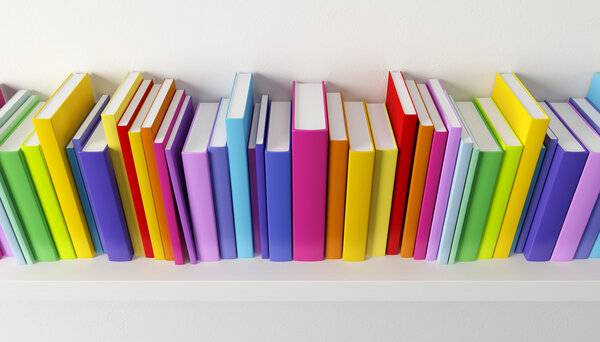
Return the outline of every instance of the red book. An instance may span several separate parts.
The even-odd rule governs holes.
[[[402,72],[397,71],[389,73],[386,99],[386,104],[389,116],[398,147],[398,153],[396,173],[387,246],[387,255],[398,254],[404,219],[410,173],[412,162],[415,138],[415,134],[417,127],[417,117],[414,105],[407,88]]]
[[[120,142],[126,171],[131,190],[134,207],[139,226],[142,243],[147,258],[153,258],[154,256],[147,223],[142,201],[141,194],[134,163],[128,132],[138,113],[146,97],[153,85],[153,80],[143,80],[120,120],[117,126],[118,137]]]

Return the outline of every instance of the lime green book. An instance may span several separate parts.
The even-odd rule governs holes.
[[[38,103],[22,120],[19,124],[0,146],[0,169],[4,177],[9,192],[32,250],[34,261],[58,261],[58,254],[32,180],[30,176],[28,167],[21,149],[21,145],[34,130],[32,118],[36,115],[38,110],[42,107],[42,103]]]
[[[41,148],[37,135],[34,131],[22,145],[21,149],[24,156],[34,185],[59,256],[62,259],[76,259],[76,254],[61,209]]]
[[[478,259],[492,259],[509,199],[515,177],[523,149],[523,146],[491,98],[475,98],[474,102],[488,126],[493,133],[496,140],[503,150],[504,154],[493,196],[477,256]]]

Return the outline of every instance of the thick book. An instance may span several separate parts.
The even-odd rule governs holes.
[[[252,226],[254,251],[255,254],[262,254],[262,245],[260,231],[260,223],[258,211],[258,196],[256,151],[256,137],[260,113],[260,103],[255,103],[252,118],[251,127],[249,135],[247,150],[249,175],[249,182],[251,201]]]
[[[396,141],[398,146],[398,154],[391,213],[386,254],[398,254],[400,249],[400,244],[407,206],[407,202],[409,194],[409,181],[411,173],[411,168],[415,146],[418,123],[417,111],[413,102],[418,100],[412,98],[412,94],[409,91],[403,74],[399,71],[393,71],[388,74],[387,90],[385,103],[389,114]]]
[[[586,229],[598,229],[594,227],[589,227],[591,217],[597,203],[598,196],[600,192],[600,180],[597,176],[600,171],[600,136],[570,103],[545,102],[578,139],[580,144],[588,151],[587,159],[580,176],[567,213],[554,246],[550,260],[555,261],[568,261],[573,259]],[[568,165],[576,170],[577,165]],[[528,249],[526,244],[525,251]]]
[[[492,93],[492,98],[522,144],[523,149],[502,223],[498,236],[493,256],[495,258],[505,258],[509,256],[512,244],[534,171],[548,125],[549,119],[539,105],[520,81],[514,73],[497,74]]]
[[[291,142],[291,103],[287,101],[273,101],[271,105],[269,119],[269,128],[266,142],[265,159],[266,192],[267,206],[269,246],[269,258],[273,261],[292,261],[292,197]]]
[[[67,146],[66,151],[77,189],[94,245],[97,253],[103,253],[103,246],[97,228],[96,219],[94,215],[84,182],[77,155],[83,148],[88,139],[91,135],[101,118],[101,113],[111,98],[104,94],[87,116]]]
[[[226,120],[226,126],[227,146],[231,187],[237,254],[238,258],[252,258],[254,254],[252,219],[250,193],[248,160],[247,149],[254,106],[254,90],[252,73],[245,73],[241,72],[236,74],[230,97]]]
[[[220,99],[219,107],[208,145],[208,153],[210,164],[212,187],[213,191],[216,223],[218,231],[220,256],[224,259],[232,259],[237,258],[236,237],[233,208],[228,155],[227,151],[228,147],[226,128],[227,109],[229,105],[229,99]]]
[[[95,102],[90,79],[88,73],[73,73],[62,84],[33,119],[34,124],[48,167],[67,225],[78,258],[91,258],[96,254],[93,243],[76,187],[65,148],[81,124],[94,106]]]
[[[504,152],[476,107],[473,102],[458,102],[459,113],[467,126],[477,146],[474,154],[475,158],[471,161],[468,178],[472,176],[471,186],[466,186],[464,191],[456,227],[448,262],[450,264],[456,261],[472,261],[476,260],[485,225]]]
[[[136,206],[134,203],[133,188],[129,185],[129,180],[124,161],[124,149],[130,149],[129,145],[124,146],[120,138],[117,126],[119,122],[137,91],[142,81],[142,76],[141,72],[132,71],[127,74],[115,92],[102,113],[102,121],[116,177],[120,195],[135,256],[136,255],[145,255],[151,257],[148,254],[150,244],[147,232],[147,227],[140,227],[139,216],[136,211]],[[146,238],[146,244],[142,241]]]
[[[256,132],[256,137],[254,140],[254,145],[256,181],[256,205],[257,216],[256,221],[258,222],[261,242],[266,240],[266,243],[261,243],[261,257],[265,259],[269,258],[267,209],[266,196],[265,160],[265,148],[268,123],[268,119],[270,102],[268,95],[263,95],[261,98],[259,115]]]
[[[145,100],[154,84],[152,80],[143,80],[136,91],[125,111],[121,116],[116,128],[119,141],[119,146],[123,161],[123,167],[125,171],[132,200],[142,246],[144,253],[147,258],[153,258],[154,254],[146,217],[138,179],[137,176],[130,143],[129,138],[129,129],[137,117],[143,105]],[[118,184],[123,184],[123,180],[119,181],[119,172],[117,167],[115,170],[117,177]],[[111,157],[114,163],[119,160],[118,156],[113,158],[114,154],[111,151]],[[106,119],[103,119],[103,124],[105,128],[105,133],[107,132]],[[112,144],[108,138],[110,149]]]
[[[373,173],[375,158],[375,150],[367,116],[366,102],[354,101],[350,102],[346,101],[344,104],[346,115],[349,144],[348,168],[345,210],[343,243],[342,260],[347,261],[361,261],[365,259],[368,233],[370,204],[372,188]]]
[[[437,109],[429,91],[425,84],[419,84],[418,87],[426,107],[434,124],[434,127],[438,126],[440,129],[434,131],[425,184],[418,225],[413,244],[411,241],[409,247],[410,255],[416,259],[424,259],[426,255],[426,249],[434,211],[437,193],[439,186],[440,178],[449,132],[442,117]],[[443,131],[440,127],[444,127]]]
[[[411,172],[410,183],[406,206],[404,226],[402,232],[402,236],[400,254],[404,257],[411,257],[414,245],[423,196],[427,170],[428,166],[432,143],[433,135],[445,132],[445,127],[440,126],[440,121],[436,121],[437,127],[435,127],[433,122],[430,117],[420,94],[417,84],[413,79],[406,82],[406,83],[415,106],[418,119],[418,126]],[[392,234],[392,226],[391,224],[389,234]]]
[[[318,261],[324,259],[325,234],[328,148],[328,124],[325,89],[324,82],[318,83],[311,83],[293,82],[292,114],[292,154],[293,238],[293,248],[294,260],[305,261]]]
[[[586,149],[579,143],[577,139],[561,121],[557,116],[561,114],[564,108],[556,109],[557,115],[544,103],[539,103],[550,119],[549,128],[557,137],[558,143],[537,209],[528,236],[523,252],[526,259],[530,261],[546,261],[550,259],[576,189],[588,156]]]
[[[461,140],[462,125],[450,100],[438,79],[427,80],[427,86],[445,124],[448,131],[448,135],[436,198],[429,235],[424,230],[421,241],[417,235],[417,240],[415,248],[415,254],[416,258],[422,258],[424,253],[427,260],[435,260],[436,258],[446,213],[459,149]]]
[[[182,159],[186,183],[197,253],[199,261],[218,261],[220,257],[219,245],[214,205],[213,187],[212,186],[208,148],[213,127],[219,108],[219,103],[212,103],[206,102],[198,104],[182,153]]]
[[[98,122],[81,150],[77,154],[89,199],[96,218],[97,226],[105,252],[110,261],[130,261],[133,256],[133,251],[121,200],[103,126]]]
[[[398,149],[385,104],[381,103],[375,104],[367,104],[367,113],[369,124],[371,131],[375,154],[369,216],[369,221],[366,252],[366,256],[372,257],[377,256],[385,256],[390,222],[390,215],[391,211],[398,154]]]
[[[160,84],[154,84],[151,88],[143,104],[128,131],[128,137],[130,145],[132,157],[139,186],[150,239],[152,247],[154,258],[158,260],[165,260],[165,255],[157,217],[156,210],[154,203],[144,148],[141,135],[141,127],[160,88]]]
[[[437,246],[433,245],[431,238],[428,247],[426,260],[437,260],[441,264],[447,264],[457,221],[459,214],[460,206],[468,176],[468,172],[473,155],[474,142],[468,128],[458,113],[459,111],[453,99],[449,97],[453,107],[456,112],[462,128],[460,142],[455,165],[447,206],[439,242]],[[472,176],[468,181],[472,183]]]
[[[185,245],[184,238],[180,233],[180,228],[175,206],[175,202],[165,153],[165,148],[182,105],[186,94],[184,90],[176,90],[162,122],[156,134],[153,144],[156,164],[167,223],[173,256],[175,264],[180,265],[184,264],[185,260]]]
[[[478,259],[489,259],[493,257],[494,252],[507,205],[521,156],[523,150],[523,146],[491,98],[480,98],[476,97],[474,101],[477,107],[497,141],[503,150],[504,154],[493,196],[480,245],[478,255]]]
[[[190,263],[194,264],[198,261],[192,229],[190,217],[187,189],[185,183],[181,153],[193,118],[193,102],[191,96],[187,95],[184,99],[165,147],[165,154],[172,187],[177,210],[180,236],[183,236],[187,253]]]
[[[325,248],[325,258],[330,259],[340,259],[342,255],[343,232],[344,226],[344,217],[348,160],[348,152],[349,146],[347,134],[343,100],[341,93],[330,93],[326,93],[327,99],[329,130],[329,144],[328,159],[327,204]]]

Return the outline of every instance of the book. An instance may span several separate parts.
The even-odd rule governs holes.
[[[166,79],[162,84],[141,126],[140,130],[146,161],[154,205],[156,211],[163,249],[166,260],[174,260],[173,254],[173,250],[170,238],[165,208],[159,178],[153,143],[159,128],[162,122],[176,90],[174,79]]]
[[[78,258],[90,258],[95,255],[95,251],[89,230],[78,194],[66,152],[65,147],[95,104],[94,97],[88,73],[72,73],[50,98],[33,119],[34,126],[56,191],[71,238],[74,247]]]
[[[343,100],[341,93],[328,93],[326,95],[327,99],[329,134],[327,197],[326,231],[325,242],[325,258],[330,259],[340,259],[342,256],[345,202],[349,144],[347,135],[346,124]]]
[[[198,104],[182,153],[182,159],[186,183],[192,223],[195,239],[198,261],[218,261],[220,257],[218,236],[216,223],[209,157],[207,148],[219,108],[219,103],[212,103],[207,102]]]
[[[178,218],[181,230],[180,233],[184,237],[187,254],[191,264],[194,264],[198,262],[197,256],[190,218],[189,209],[188,196],[184,177],[181,153],[194,114],[192,97],[188,95],[185,98],[176,119],[165,148],[165,153],[174,196],[177,207]]]
[[[156,134],[153,144],[156,164],[167,223],[173,256],[175,264],[180,265],[184,264],[185,260],[185,243],[184,238],[180,233],[181,229],[179,225],[178,217],[176,212],[175,203],[165,152],[165,148],[182,105],[186,94],[184,90],[176,90],[162,122]]]
[[[2,90],[0,87],[0,108],[5,105],[5,98]]]
[[[258,195],[256,155],[256,137],[260,113],[260,103],[255,103],[252,118],[251,126],[248,141],[247,151],[249,175],[249,182],[251,201],[251,208],[252,224],[253,236],[254,254],[262,254],[262,245],[260,231],[260,223],[258,211]],[[266,240],[265,244],[269,244]]]
[[[128,176],[124,160],[123,149],[129,149],[129,143],[124,147],[119,137],[118,124],[138,89],[142,81],[142,76],[141,72],[132,71],[127,74],[113,95],[110,101],[106,106],[101,116],[104,129],[115,173],[126,220],[133,249],[135,255],[145,255],[148,257],[153,257],[149,253],[149,238],[146,227],[140,227],[139,217],[141,216],[136,212],[136,206],[134,202],[134,197],[132,193],[132,187],[129,183],[130,179]],[[142,205],[137,197],[139,209]]]
[[[522,229],[515,248],[515,253],[522,253],[537,209],[540,198],[544,188],[545,184],[552,162],[553,157],[558,143],[558,139],[551,129],[548,129],[545,137],[544,144],[546,147],[546,152],[538,176],[536,183],[530,202]]]
[[[256,167],[257,211],[257,219],[260,231],[261,247],[261,257],[265,259],[269,258],[268,229],[266,194],[265,161],[265,145],[267,130],[267,125],[270,107],[270,103],[268,95],[263,95],[261,98],[259,116],[256,133],[256,139],[254,139],[255,148],[254,149]],[[261,242],[265,240],[265,244]]]
[[[33,131],[33,124],[32,119],[43,106],[35,96],[33,96],[23,104],[28,107],[17,120],[15,128],[0,145],[0,167],[9,195],[12,199],[13,208],[20,219],[22,229],[31,249],[32,259],[36,261],[58,261],[58,254],[36,191],[30,176],[27,164],[21,150],[21,145]],[[18,222],[12,226],[18,226]]]
[[[218,231],[220,256],[224,259],[233,259],[237,258],[236,235],[234,222],[232,198],[228,154],[227,150],[228,146],[227,140],[226,125],[227,110],[229,105],[229,99],[220,99],[219,107],[208,145],[208,154],[210,163],[211,177],[214,200],[216,224]]]
[[[477,107],[492,133],[503,150],[504,154],[497,180],[480,244],[477,259],[489,259],[493,257],[494,252],[509,198],[519,163],[523,149],[523,146],[491,98],[480,98],[476,97],[474,101]]]
[[[97,226],[104,249],[110,261],[130,261],[133,256],[133,250],[120,196],[104,129],[101,123],[97,123],[82,149],[78,151],[77,156],[80,163],[81,171],[92,208],[97,222]]]
[[[370,203],[368,231],[366,251],[366,256],[373,257],[386,255],[386,250],[391,211],[398,154],[398,149],[387,111],[384,103],[367,104],[367,113],[369,125],[371,129],[372,137],[375,153],[372,181],[372,187]]]
[[[427,228],[419,241],[419,236],[418,234],[415,249],[415,254],[416,258],[422,258],[424,255],[427,260],[436,260],[438,249],[449,199],[450,192],[461,140],[462,125],[449,98],[441,85],[440,81],[436,79],[427,80],[427,86],[444,122],[448,132],[447,140],[435,203],[429,234],[427,234]]]
[[[325,234],[328,148],[328,126],[325,89],[324,82],[318,83],[293,82],[292,112],[292,170],[293,254],[294,260],[303,261],[318,261],[324,259]]]
[[[367,106],[365,102],[353,101],[344,103],[347,125],[349,147],[348,166],[345,209],[342,260],[347,261],[361,261],[365,259],[369,222],[369,217],[375,156],[375,151],[367,114]]]
[[[271,261],[292,261],[292,250],[292,185],[291,154],[291,103],[287,101],[275,101],[271,103],[265,154],[265,169],[268,229],[269,257]]]
[[[437,247],[432,243],[431,236],[428,246],[426,260],[437,260],[441,264],[447,264],[458,217],[469,169],[473,154],[474,142],[467,127],[458,114],[457,118],[461,121],[461,127],[462,127],[459,147],[456,160],[447,206],[439,242]],[[449,97],[452,106],[457,113],[458,110],[453,99]],[[473,177],[469,178],[470,186],[471,186]]]
[[[600,166],[600,136],[578,112],[568,103],[546,102],[553,111],[577,138],[584,149],[588,151],[587,160],[583,160],[585,164],[578,180],[577,186],[570,202],[569,207],[552,252],[550,260],[555,261],[568,261],[573,259],[586,228],[589,224],[600,190],[600,180],[597,176]],[[578,165],[574,164],[567,167],[576,171]],[[525,247],[526,253],[530,237]],[[593,227],[589,229],[597,229]]]
[[[451,264],[457,261],[472,261],[476,260],[482,236],[503,157],[504,152],[473,102],[462,102],[457,102],[458,112],[468,128],[476,145],[469,167],[467,178],[473,177],[472,181],[467,182],[464,190],[448,262]]]
[[[154,84],[151,88],[143,104],[133,122],[129,127],[128,136],[133,161],[138,182],[150,238],[154,257],[157,260],[165,260],[165,254],[154,202],[146,160],[141,134],[141,127],[160,88],[160,84]]]
[[[254,106],[254,93],[252,73],[236,73],[231,93],[226,119],[226,130],[232,200],[237,254],[238,258],[252,258],[254,254],[252,219],[249,182],[248,161],[247,149]]]
[[[418,124],[416,106],[412,101],[417,101],[409,91],[403,73],[401,71],[388,72],[388,82],[385,102],[393,129],[398,148],[398,154],[391,213],[386,254],[398,254],[400,249],[400,243],[407,206],[407,202],[409,194],[409,182],[413,160],[413,153],[415,150],[415,144]]]
[[[586,96],[586,97],[592,105],[596,108],[600,108],[600,74],[596,73],[594,73],[588,92]]]
[[[66,147],[67,155],[78,193],[84,212],[92,240],[97,253],[103,253],[103,247],[97,227],[96,221],[87,192],[80,167],[79,160],[77,155],[83,148],[88,139],[91,135],[101,118],[101,113],[111,98],[107,94],[99,100],[84,120]]]
[[[431,226],[437,193],[447,141],[449,133],[448,129],[445,125],[442,117],[437,109],[429,91],[425,84],[419,84],[418,86],[425,105],[434,124],[434,131],[427,170],[422,202],[416,234],[413,241],[408,241],[408,255],[418,259],[424,259],[426,255],[426,247]],[[402,247],[406,246],[403,241]]]
[[[427,170],[428,166],[432,143],[433,135],[445,132],[445,127],[440,126],[441,121],[436,120],[437,128],[430,117],[416,83],[413,79],[406,82],[406,83],[417,112],[418,124],[410,182],[409,190],[406,207],[404,227],[402,231],[402,236],[400,252],[402,257],[411,257],[413,252],[423,196]],[[389,234],[392,234],[392,226],[391,224]],[[389,244],[389,235],[388,237],[388,246]]]
[[[546,261],[550,259],[568,211],[579,181],[588,158],[588,152],[577,140],[577,139],[561,121],[556,115],[568,115],[573,113],[565,114],[563,106],[555,107],[556,114],[550,109],[546,103],[539,103],[550,119],[549,128],[557,136],[558,142],[550,168],[527,239],[523,252],[526,259],[530,261]],[[553,107],[557,104],[549,104]]]
[[[140,239],[144,253],[147,258],[154,258],[154,254],[147,220],[136,170],[129,138],[129,129],[137,117],[144,104],[147,97],[154,85],[153,80],[143,80],[139,86],[116,126],[120,149],[123,161],[123,167],[125,171],[139,230]],[[124,184],[119,173],[118,168],[116,168],[116,172],[118,184]],[[120,159],[111,152],[111,157],[114,163]],[[109,119],[102,119],[106,134],[107,130],[106,123]],[[114,146],[109,139],[109,147]]]
[[[523,149],[502,223],[494,251],[493,258],[505,258],[509,256],[510,250],[534,171],[548,125],[549,120],[539,105],[520,81],[515,74],[504,73],[497,74],[492,93],[492,98],[522,144]]]

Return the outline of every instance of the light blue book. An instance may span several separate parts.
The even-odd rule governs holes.
[[[600,110],[600,74],[596,73],[595,73],[592,80],[587,96],[588,100],[598,109]]]
[[[437,260],[439,264],[447,264],[451,248],[464,189],[474,144],[473,140],[464,121],[458,114],[462,127],[466,128],[461,131],[460,141],[450,192],[442,229],[440,243],[437,255]],[[449,96],[456,112],[459,113],[460,111],[456,106],[453,98]]]
[[[237,73],[231,93],[226,120],[226,135],[227,139],[232,198],[235,228],[237,252],[238,258],[254,258],[254,252],[249,177],[247,149],[254,104],[254,97],[252,73]]]

